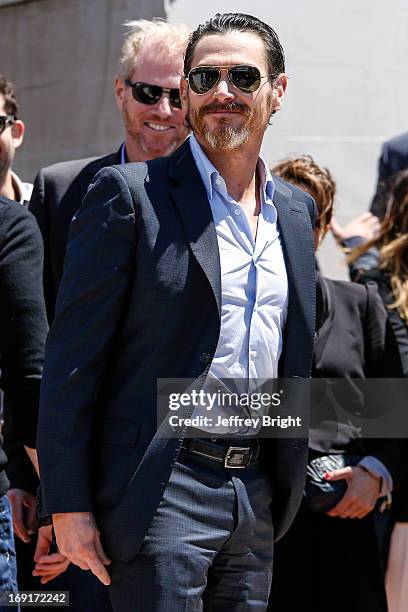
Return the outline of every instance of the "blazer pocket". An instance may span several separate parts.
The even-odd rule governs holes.
[[[100,440],[102,444],[106,444],[117,445],[127,447],[133,447],[136,445],[139,435],[140,427],[140,423],[129,419],[113,418],[105,418],[102,427]]]

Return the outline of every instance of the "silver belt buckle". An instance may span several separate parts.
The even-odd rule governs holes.
[[[227,468],[240,469],[244,468],[248,466],[251,460],[252,456],[252,449],[247,447],[229,447],[224,460],[224,466]]]

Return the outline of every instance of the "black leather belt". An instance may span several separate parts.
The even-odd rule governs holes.
[[[190,438],[183,441],[181,449],[189,453],[221,463],[227,468],[234,469],[242,469],[258,461],[259,457],[260,446],[258,440],[252,440],[246,446],[240,445],[233,445],[229,446],[225,442],[219,442],[198,438]]]

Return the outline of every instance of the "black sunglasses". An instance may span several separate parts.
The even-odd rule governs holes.
[[[231,67],[225,66],[199,66],[194,68],[189,72],[187,77],[189,85],[192,91],[200,95],[207,93],[218,84],[221,78],[221,71],[226,69],[228,79],[233,86],[246,93],[250,93],[255,91],[260,87],[262,78],[265,78],[256,67],[248,65],[239,65]],[[273,75],[265,75],[266,77]]]
[[[0,118],[0,135],[6,128],[7,127],[13,125],[15,121],[15,117],[12,115],[1,115]]]
[[[131,88],[134,99],[139,102],[148,105],[154,105],[159,101],[164,93],[168,93],[169,95],[170,104],[174,107],[180,109],[182,108],[179,89],[175,88],[170,89],[159,86],[141,82],[132,83],[129,79],[125,79],[125,85]]]

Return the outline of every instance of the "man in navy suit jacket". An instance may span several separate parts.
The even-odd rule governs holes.
[[[258,154],[269,119],[282,105],[287,84],[283,52],[276,33],[259,19],[243,14],[217,15],[194,31],[187,47],[181,89],[183,108],[194,135],[168,158],[106,168],[98,172],[71,227],[54,323],[49,335],[41,400],[38,444],[44,513],[51,514],[59,550],[82,569],[90,569],[108,587],[114,610],[266,610],[272,572],[273,540],[282,536],[295,516],[303,492],[307,454],[307,439],[282,438],[259,440],[242,432],[225,436],[205,428],[186,438],[184,427],[174,436],[165,418],[157,429],[157,379],[189,379],[196,389],[223,378],[243,380],[280,377],[308,378],[310,373],[314,332],[315,273],[312,227],[316,210],[311,196],[273,177]],[[194,415],[192,405],[181,414]]]

